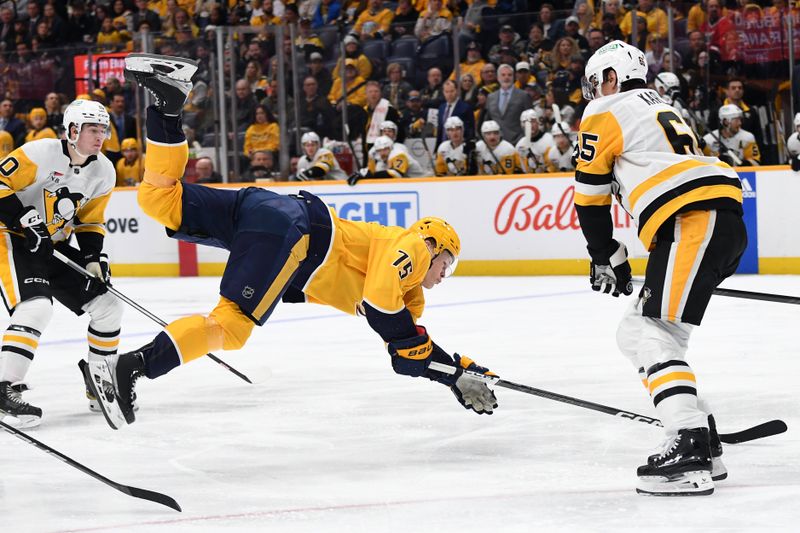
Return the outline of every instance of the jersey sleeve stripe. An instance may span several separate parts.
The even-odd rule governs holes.
[[[602,174],[596,174],[578,170],[575,172],[576,182],[591,185],[604,185],[612,183],[613,176],[611,172]]]
[[[576,191],[574,195],[574,201],[576,205],[585,206],[598,206],[611,205],[611,194],[587,195],[580,193]]]
[[[575,183],[575,189],[576,193],[588,196],[601,195],[608,195],[612,192],[610,183],[599,185],[591,185],[583,183]]]

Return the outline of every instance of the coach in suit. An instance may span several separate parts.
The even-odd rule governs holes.
[[[449,117],[455,116],[461,119],[464,124],[464,140],[472,139],[475,133],[474,114],[474,110],[472,105],[464,101],[459,99],[459,92],[455,81],[451,80],[446,80],[443,85],[443,92],[445,100],[438,108],[437,129],[437,146],[447,139],[444,124]]]
[[[500,88],[488,96],[486,107],[486,120],[495,120],[500,126],[503,139],[514,144],[523,136],[522,126],[519,118],[523,111],[533,108],[530,96],[524,91],[514,87],[514,68],[506,63],[498,67],[497,73]]]

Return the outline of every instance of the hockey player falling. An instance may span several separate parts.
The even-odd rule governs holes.
[[[189,152],[179,118],[197,64],[186,59],[133,53],[126,58],[125,76],[151,92],[156,103],[147,110],[147,155],[143,180],[137,198],[144,212],[167,227],[169,234],[177,239],[220,247],[231,251],[220,286],[221,297],[217,306],[208,316],[196,315],[173,321],[146,346],[108,361],[111,383],[96,371],[90,380],[109,424],[116,429],[135,420],[131,400],[136,379],[143,375],[153,379],[213,350],[243,348],[255,324],[264,325],[279,301],[324,303],[351,314],[361,314],[388,345],[393,369],[400,374],[426,377],[449,386],[465,409],[491,414],[497,403],[494,394],[486,385],[468,379],[459,372],[452,377],[427,369],[432,360],[483,373],[489,372],[465,357],[449,355],[431,341],[424,328],[415,324],[424,309],[423,287],[431,289],[453,269],[460,251],[460,240],[454,229],[441,219],[431,217],[420,220],[409,229],[340,219],[317,197],[307,192],[286,197],[258,187],[234,191],[180,182]]]
[[[587,63],[583,94],[589,101],[580,127],[575,205],[591,259],[590,281],[594,290],[617,295],[632,293],[631,274],[625,246],[613,239],[610,211],[612,194],[636,221],[641,242],[650,251],[644,287],[623,318],[616,335],[620,348],[639,370],[668,436],[662,452],[649,457],[646,464],[638,468],[637,492],[658,495],[711,495],[715,480],[727,476],[719,457],[723,453],[709,411],[698,397],[695,375],[685,359],[689,337],[693,327],[699,325],[714,289],[735,271],[748,240],[742,218],[742,192],[739,178],[732,168],[715,157],[702,157],[694,134],[676,111],[645,85],[647,66],[643,52],[618,40],[598,49]]]

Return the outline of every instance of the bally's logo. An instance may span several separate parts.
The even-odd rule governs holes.
[[[62,187],[52,191],[45,189],[43,191],[43,201],[45,209],[45,220],[50,228],[51,233],[60,229],[68,222],[72,220],[76,213],[87,201],[81,193],[73,193],[66,187]]]
[[[419,203],[419,193],[414,191],[398,191],[396,192],[368,192],[346,193],[333,193],[319,194],[320,198],[327,204],[335,209],[340,218],[354,221],[375,222],[385,225],[406,227],[420,218]]]

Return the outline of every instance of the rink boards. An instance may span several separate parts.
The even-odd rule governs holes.
[[[270,183],[264,186],[283,195],[305,189],[319,196],[343,218],[405,226],[424,216],[438,216],[446,219],[458,229],[462,242],[462,252],[458,269],[459,275],[567,275],[588,273],[588,262],[584,241],[573,205],[573,175],[564,173],[502,177],[430,178],[387,180],[363,180],[352,188],[343,182]],[[113,193],[107,212],[107,247],[116,276],[220,275],[228,254],[222,250],[183,244],[167,237],[163,228],[144,215],[136,203],[136,188],[120,188]],[[800,197],[800,175],[782,166],[740,170],[745,200],[745,215],[750,243],[740,268],[741,273],[800,274],[800,239],[795,232],[800,226],[800,212],[796,199]],[[614,202],[612,210],[616,238],[626,243],[633,258],[634,270],[641,274],[646,253],[627,214]]]

